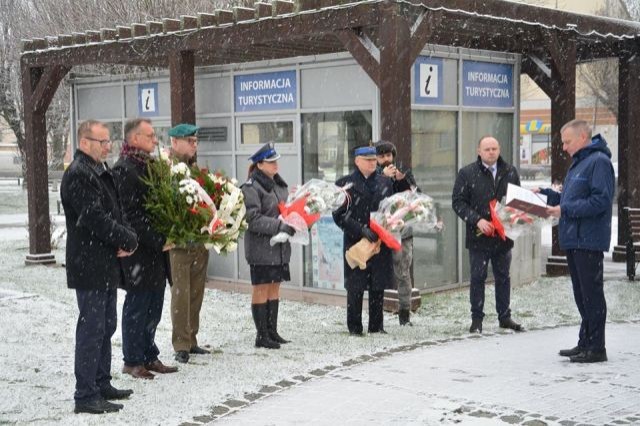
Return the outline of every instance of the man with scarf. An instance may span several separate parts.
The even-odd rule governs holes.
[[[344,253],[363,238],[376,243],[379,238],[369,227],[370,213],[377,210],[381,199],[392,195],[392,181],[376,172],[376,148],[371,146],[361,146],[354,150],[356,170],[352,173],[337,180],[336,185],[342,187],[352,182],[353,186],[347,190],[351,201],[333,212],[333,220],[344,231],[343,248]],[[357,267],[352,269],[345,259],[344,266],[344,284],[347,291],[347,324],[350,335],[363,335],[362,314],[363,292],[368,290],[369,306],[369,316],[368,333],[385,333],[383,326],[383,298],[385,288],[391,288],[393,277],[393,267],[391,250],[382,243],[379,253],[372,256],[368,261],[364,270]]]
[[[155,333],[162,314],[166,282],[169,275],[168,252],[173,246],[166,243],[166,237],[158,233],[153,229],[145,207],[145,198],[148,188],[142,179],[147,175],[147,165],[153,160],[150,155],[156,148],[158,141],[150,120],[139,118],[126,122],[124,130],[124,141],[118,162],[114,166],[114,174],[125,215],[138,236],[138,250],[131,256],[122,260],[123,275],[124,279],[121,287],[127,291],[123,307],[122,324],[123,357],[124,361],[123,373],[142,379],[154,379],[152,371],[163,374],[176,372],[177,368],[164,365],[158,358],[159,350],[155,343]]]

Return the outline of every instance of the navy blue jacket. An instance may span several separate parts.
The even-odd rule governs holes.
[[[582,249],[598,251],[608,251],[611,239],[612,206],[615,188],[615,177],[611,160],[611,153],[604,138],[598,134],[592,138],[592,143],[581,149],[573,155],[573,161],[564,180],[562,194],[547,188],[540,191],[548,197],[547,203],[552,206],[561,205],[561,215],[559,223],[559,242],[561,250],[576,249]]]
[[[362,229],[369,224],[370,213],[376,211],[383,198],[393,195],[392,180],[376,173],[372,174],[369,178],[365,178],[357,168],[351,175],[344,176],[336,181],[336,185],[343,186],[351,182],[353,186],[346,191],[351,198],[350,203],[346,203],[332,213],[335,224],[344,231],[343,241],[343,251],[345,252],[363,238]],[[367,267],[364,271],[358,268],[352,269],[344,260],[344,268],[345,288],[351,291],[364,290],[381,291],[387,288],[392,288],[393,282],[393,267],[391,251],[386,245],[381,244],[381,250],[367,262]]]

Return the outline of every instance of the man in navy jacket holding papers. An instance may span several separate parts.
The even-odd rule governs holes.
[[[612,205],[615,188],[615,177],[611,160],[611,153],[605,140],[599,135],[592,137],[590,128],[587,122],[582,120],[572,120],[564,125],[561,131],[563,150],[572,156],[573,161],[564,180],[562,194],[550,189],[538,190],[548,196],[548,214],[559,218],[559,245],[566,253],[571,276],[575,301],[582,319],[577,347],[560,351],[559,355],[570,357],[570,361],[582,363],[603,362],[607,360],[605,345],[606,304],[603,288],[603,252],[609,250],[611,235]]]

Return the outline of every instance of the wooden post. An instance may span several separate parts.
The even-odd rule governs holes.
[[[640,175],[637,171],[640,166],[640,151],[637,146],[640,142],[640,103],[636,102],[640,94],[640,59],[636,53],[631,50],[623,50],[619,57],[619,88],[618,139],[618,227],[617,244],[614,248],[613,257],[614,262],[626,262],[626,253],[625,246],[629,233],[629,225],[624,209],[625,207],[640,208]]]
[[[25,260],[25,264],[55,264],[55,258],[51,252],[49,204],[48,187],[47,144],[46,111],[55,93],[60,82],[70,68],[61,66],[43,67],[28,67],[22,63],[21,69],[25,131],[26,174],[28,197],[29,243],[29,252]]]
[[[402,164],[406,167],[411,167],[411,83],[410,79],[411,71],[411,34],[409,24],[401,14],[399,4],[386,2],[380,5],[381,17],[379,28],[380,36],[380,69],[379,73],[381,138],[394,143],[397,148],[397,163]]]
[[[171,118],[172,126],[182,123],[186,123],[195,124],[196,119],[195,104],[195,86],[194,75],[195,59],[193,51],[181,51],[179,52],[170,53],[169,58],[171,110]]]
[[[563,150],[560,130],[564,124],[575,118],[576,68],[576,44],[574,40],[568,39],[551,39],[549,45],[552,59],[551,64],[551,130],[552,134],[551,151],[551,175],[552,183],[562,183],[572,160]],[[566,257],[559,247],[558,228],[554,227],[552,231],[552,255],[547,259],[546,272],[548,276],[569,275],[569,270]],[[550,47],[555,44],[555,49]]]

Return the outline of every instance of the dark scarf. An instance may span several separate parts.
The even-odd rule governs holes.
[[[148,153],[132,146],[125,142],[122,146],[120,154],[120,158],[128,158],[140,165],[145,165],[153,159]]]

